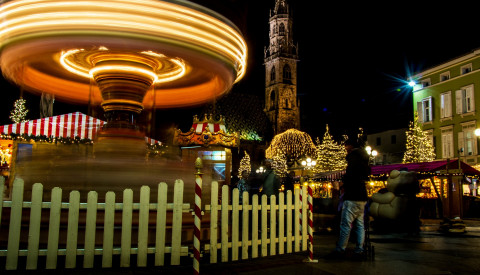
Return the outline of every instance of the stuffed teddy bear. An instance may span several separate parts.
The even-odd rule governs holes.
[[[412,211],[414,211],[415,207],[416,194],[419,192],[419,183],[415,172],[392,170],[387,181],[387,192],[379,192],[372,195],[371,199],[372,201],[370,205],[370,215],[375,218],[382,219],[394,220],[407,217],[409,215],[413,215]]]

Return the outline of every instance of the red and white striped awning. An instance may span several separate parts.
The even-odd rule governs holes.
[[[212,133],[219,132],[217,131],[223,130],[226,134],[226,128],[224,124],[208,122],[203,122],[205,123],[194,123],[192,126],[192,127],[195,131],[198,134],[202,133],[204,130],[208,128],[208,130]]]
[[[11,124],[0,126],[0,133],[9,134],[25,134],[29,135],[40,136],[70,138],[80,137],[80,139],[88,139],[93,140],[96,136],[97,131],[105,124],[105,121],[78,112],[66,114],[23,122],[21,123]],[[149,144],[160,144],[160,142],[149,137],[145,137],[145,141]]]

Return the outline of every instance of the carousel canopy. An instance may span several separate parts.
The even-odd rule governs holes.
[[[203,120],[199,120],[196,114],[193,118],[193,124],[189,132],[184,133],[179,129],[176,130],[174,136],[173,144],[184,147],[189,146],[200,146],[209,147],[210,145],[228,147],[237,147],[239,144],[239,138],[238,133],[227,133],[225,126],[225,119],[221,115],[219,120],[214,120],[212,115],[204,116]]]
[[[81,139],[88,139],[93,140],[96,136],[97,131],[107,122],[101,120],[84,114],[80,112],[71,113],[55,116],[18,123],[0,126],[0,133],[8,134],[12,134],[40,136],[70,138],[78,137]],[[145,141],[149,144],[155,144],[161,142],[145,136]]]

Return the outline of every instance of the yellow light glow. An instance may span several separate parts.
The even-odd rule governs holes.
[[[148,91],[145,98],[154,102],[156,107],[179,106],[187,106],[202,103],[225,93],[244,76],[246,68],[247,50],[246,44],[239,30],[229,21],[216,13],[188,1],[120,0],[73,1],[43,0],[14,0],[0,5],[0,39],[1,69],[5,77],[31,91],[46,91],[76,101],[87,102],[92,89],[89,80],[95,64],[69,57],[89,53],[93,48],[97,52],[120,52],[124,51],[128,54],[147,56],[158,64],[163,63],[157,68],[153,68],[153,72],[156,86],[151,90],[158,92],[152,96]],[[136,70],[140,73],[153,76],[147,67],[146,71]],[[40,74],[45,78],[38,82]],[[64,70],[58,70],[59,63]],[[72,87],[78,88],[74,93]]]
[[[237,70],[236,82],[245,75],[246,61],[246,44],[238,31],[216,18],[177,4],[160,1],[110,1],[59,1],[31,0],[29,1],[13,1],[3,4],[0,8],[0,16],[4,19],[0,26],[0,38],[2,48],[5,42],[14,37],[37,33],[55,31],[92,30],[103,30],[129,32],[169,38],[180,41],[189,41],[223,56],[231,60]]]

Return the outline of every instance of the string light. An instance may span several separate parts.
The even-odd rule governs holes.
[[[28,108],[27,110],[25,106],[26,101],[22,97],[14,102],[14,108],[11,112],[10,119],[15,123],[19,123],[24,122],[27,120],[25,119],[28,112]]]
[[[409,128],[406,133],[406,148],[403,159],[403,163],[410,163],[429,162],[435,160],[435,152],[431,141],[424,131],[422,129],[418,121],[418,113],[416,112],[414,116],[414,121],[410,123]]]
[[[314,173],[337,171],[346,169],[347,164],[346,161],[346,151],[343,145],[338,143],[334,141],[329,131],[328,123],[325,132],[322,142],[321,143],[318,137],[316,141],[317,143],[316,149],[317,155],[317,160],[316,165],[314,168]]]
[[[311,138],[307,133],[294,129],[290,129],[275,136],[272,141],[270,145],[267,149],[265,153],[267,158],[272,159],[278,155],[283,155],[288,160],[295,160],[305,156],[312,156],[316,157],[316,148]]]
[[[240,164],[238,171],[238,177],[241,178],[242,178],[242,175],[243,171],[247,171],[247,174],[250,174],[251,172],[251,165],[250,158],[249,154],[245,151],[245,156],[241,159]]]

